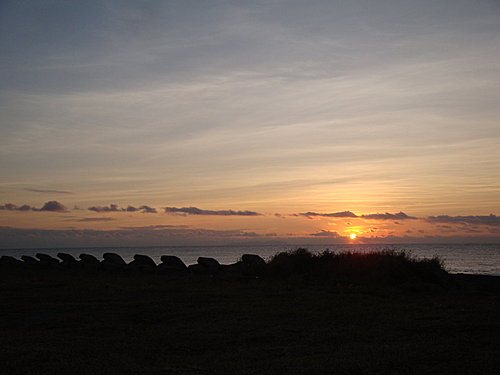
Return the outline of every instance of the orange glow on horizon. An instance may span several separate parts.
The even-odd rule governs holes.
[[[351,233],[353,234],[349,234],[351,235],[349,236],[351,240],[352,240],[356,239],[357,235],[355,233]]]

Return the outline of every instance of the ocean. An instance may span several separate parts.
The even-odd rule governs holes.
[[[59,252],[65,252],[77,256],[82,253],[92,254],[101,259],[104,252],[115,252],[119,254],[128,262],[133,259],[134,254],[150,255],[158,264],[162,255],[175,255],[179,257],[187,264],[196,263],[198,257],[202,256],[215,258],[222,264],[230,264],[236,262],[245,253],[257,254],[266,259],[281,251],[293,250],[299,247],[304,247],[314,252],[322,251],[326,249],[337,252],[342,251],[356,251],[367,252],[388,249],[406,250],[413,256],[417,258],[428,258],[437,256],[444,261],[445,268],[448,272],[457,273],[492,275],[500,276],[500,244],[442,244],[364,245],[345,244],[341,245],[320,246],[316,245],[307,246],[303,245],[235,246],[174,246],[152,247],[98,247],[35,249],[0,249],[0,255],[8,255],[19,258],[23,255],[34,255],[40,252],[55,256]]]

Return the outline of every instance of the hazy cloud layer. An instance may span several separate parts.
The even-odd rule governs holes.
[[[346,217],[350,217],[354,218],[359,216],[349,211],[342,211],[344,212],[328,213],[321,213],[311,212],[301,213],[298,215],[309,217],[319,216],[322,217],[335,217],[339,218]]]
[[[0,210],[15,211],[22,211],[24,212],[33,211],[44,212],[42,211],[51,212],[66,212],[68,211],[65,206],[61,203],[56,201],[48,201],[40,208],[36,208],[25,204],[20,206],[11,203],[7,203],[3,205],[0,205]]]
[[[25,191],[40,193],[60,194],[75,194],[72,192],[66,191],[52,190],[38,189],[30,188],[26,188]]]
[[[387,220],[400,220],[417,219],[417,217],[408,216],[408,215],[402,212],[400,212],[395,214],[387,213],[387,212],[383,214],[373,214],[361,215],[361,217],[366,219]]]
[[[165,207],[164,209],[166,213],[178,213],[192,215],[208,215],[231,216],[259,216],[263,214],[252,211],[244,210],[246,211],[222,210],[207,210],[201,209],[194,207],[184,207],[180,208],[172,207]]]
[[[115,218],[107,217],[103,217],[99,218],[89,218],[71,219],[67,221],[80,222],[104,222],[113,221],[117,220]]]
[[[6,227],[0,227],[0,247],[7,248],[34,247],[67,246],[73,246],[77,243],[81,246],[133,246],[161,246],[167,244],[177,245],[194,244],[199,245],[216,244],[223,244],[233,240],[255,239],[270,240],[267,236],[243,230],[215,230],[199,228],[182,228],[158,226],[149,226],[145,227],[131,227],[127,229],[109,230],[100,230],[80,229],[60,230],[30,229]]]
[[[88,207],[88,210],[100,213],[107,212],[129,212],[152,213],[157,213],[157,210],[155,208],[145,205],[143,205],[139,207],[130,206],[130,205],[125,208],[122,208],[115,204],[111,204],[108,206],[96,206]]]
[[[475,215],[465,216],[451,216],[445,215],[435,216],[431,216],[426,219],[428,222],[435,223],[441,223],[470,224],[481,225],[496,226],[500,226],[500,217],[493,214],[488,215],[481,215],[473,216]]]
[[[322,213],[312,212],[300,213],[299,216],[304,216],[309,218],[314,217],[324,217],[347,218],[362,218],[366,219],[387,220],[398,220],[417,219],[417,217],[413,217],[401,212],[395,214],[387,213],[380,214],[380,213],[375,214],[371,214],[357,215],[349,211],[342,211],[344,212],[330,213]]]

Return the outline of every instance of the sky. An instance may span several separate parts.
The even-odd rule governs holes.
[[[500,3],[496,0],[349,1],[285,0],[250,1],[44,0],[35,1],[3,0],[0,7],[0,247],[162,245],[268,243],[405,243],[486,242],[500,243],[500,103]]]

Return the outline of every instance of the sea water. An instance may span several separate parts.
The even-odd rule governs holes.
[[[321,251],[328,249],[335,252],[346,251],[353,251],[368,252],[388,249],[405,250],[412,256],[416,258],[430,258],[437,256],[443,261],[446,270],[453,273],[482,274],[500,276],[500,244],[420,244],[388,245],[373,245],[337,244],[328,246],[308,245],[272,245],[240,246],[174,246],[152,247],[109,247],[33,249],[0,249],[0,255],[8,255],[19,258],[23,255],[34,255],[40,252],[55,256],[59,252],[65,252],[77,256],[82,253],[91,254],[101,259],[104,252],[115,252],[119,254],[128,262],[133,259],[134,254],[141,254],[148,255],[159,264],[161,255],[174,255],[179,257],[187,264],[195,264],[199,256],[216,258],[221,264],[230,264],[239,260],[241,255],[249,253],[256,254],[268,259],[278,252],[292,250],[302,247],[306,248],[313,252]]]

